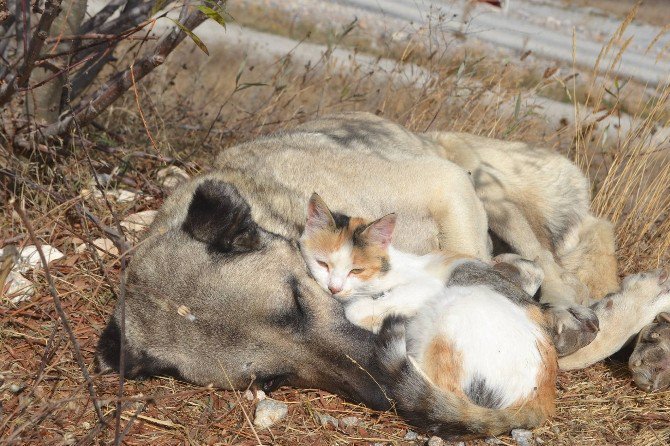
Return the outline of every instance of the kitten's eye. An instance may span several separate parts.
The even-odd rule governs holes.
[[[321,261],[317,261],[318,265],[319,265],[324,268],[328,270],[329,270],[329,265],[325,262]]]
[[[350,271],[350,273],[356,275],[360,274],[364,272],[364,268],[355,268]]]

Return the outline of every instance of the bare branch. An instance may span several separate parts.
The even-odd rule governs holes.
[[[54,20],[61,12],[60,6],[63,0],[46,0],[44,11],[33,34],[23,65],[18,74],[10,76],[0,90],[0,105],[6,104],[11,98],[18,88],[22,88],[26,86],[33,70],[36,62],[41,52]]]
[[[105,6],[94,16],[82,24],[80,29],[81,33],[85,34],[97,29],[109,19],[122,5],[126,4],[126,0],[112,0]]]
[[[166,58],[185,38],[186,34],[177,27],[172,27],[159,41],[153,53],[134,63],[132,67],[114,75],[97,91],[87,99],[83,100],[76,110],[74,116],[82,126],[87,125],[91,122],[103,111],[129,89],[132,85],[132,76],[137,81],[143,78],[164,62]],[[72,114],[45,128],[40,132],[46,137],[54,136],[69,132],[74,126]],[[193,11],[180,24],[187,29],[193,29],[206,20],[207,16],[199,11]],[[131,77],[131,69],[133,72]]]

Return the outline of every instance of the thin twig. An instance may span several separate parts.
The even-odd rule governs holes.
[[[86,34],[60,37],[56,38],[48,38],[46,43],[51,43],[63,41],[69,41],[92,40],[118,40],[120,35],[110,34],[99,34],[93,33],[91,34]],[[126,40],[157,40],[156,36],[142,37],[128,36],[123,38]]]
[[[58,315],[64,328],[68,335],[75,358],[86,381],[95,411],[100,423],[104,423],[104,417],[100,408],[95,389],[82,355],[80,346],[76,337],[73,332],[66,314],[63,309],[54,281],[51,275],[49,267],[40,242],[36,236],[32,225],[22,206],[16,200],[12,199],[14,208],[21,219],[29,234],[31,241],[35,246],[40,258],[49,287],[50,292]]]
[[[155,151],[159,152],[157,145],[150,131],[140,103],[139,96],[135,80],[134,72],[131,65],[130,73],[131,77],[133,90],[135,99],[138,109],[144,128],[151,143]]]

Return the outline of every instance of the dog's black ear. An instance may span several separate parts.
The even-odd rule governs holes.
[[[191,201],[186,218],[181,228],[193,238],[206,244],[210,250],[222,253],[230,253],[251,251],[258,248],[260,244],[259,226],[253,221],[248,203],[244,200],[235,187],[225,182],[210,179],[202,182],[197,188]]]

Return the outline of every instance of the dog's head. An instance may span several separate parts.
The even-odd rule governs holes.
[[[125,301],[125,375],[132,378],[163,374],[203,385],[211,383],[222,388],[246,388],[251,382],[267,391],[284,384],[319,387],[380,408],[389,405],[373,377],[378,373],[370,360],[374,342],[372,334],[347,322],[339,303],[322,290],[309,275],[294,241],[265,230],[254,221],[249,204],[232,185],[210,176],[197,179],[182,188],[166,201],[147,238],[139,245],[127,271],[127,291]],[[119,370],[122,306],[118,305],[100,340],[97,355],[98,369],[103,370]]]

